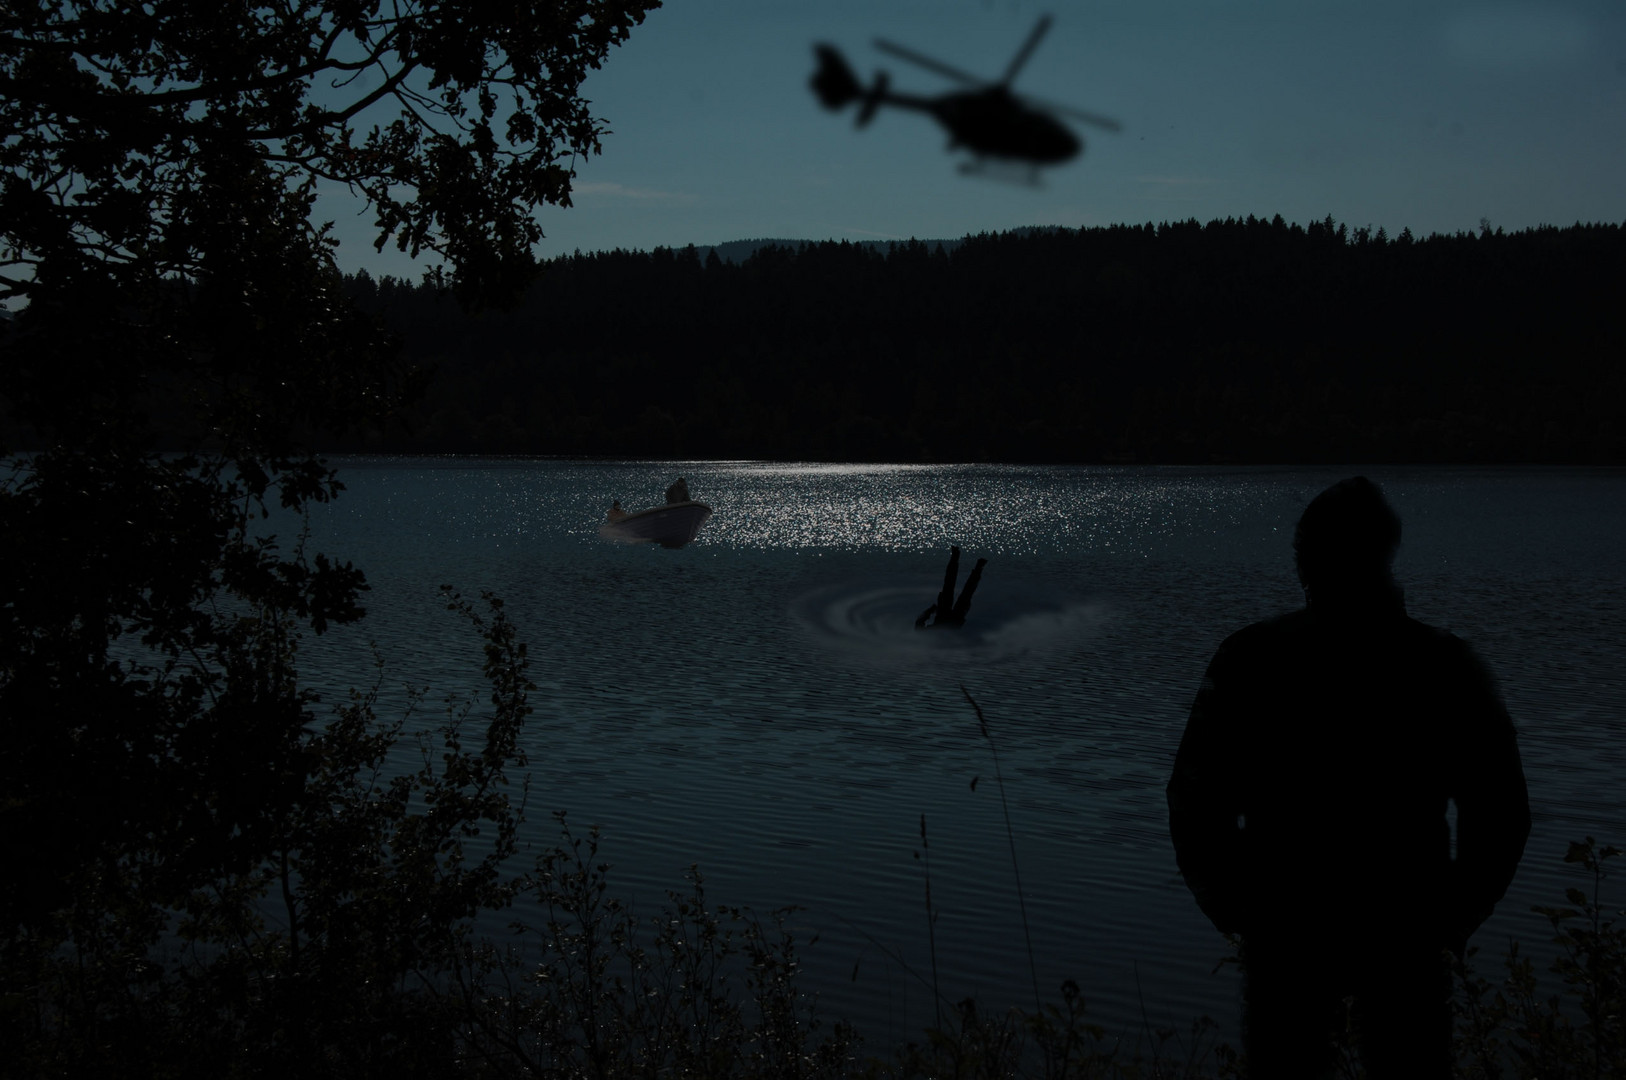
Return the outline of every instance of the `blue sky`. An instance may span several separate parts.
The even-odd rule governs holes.
[[[1508,229],[1583,221],[1626,221],[1626,2],[1536,3],[1339,2],[1226,3],[1215,0],[667,0],[589,80],[584,92],[611,128],[602,155],[579,164],[573,208],[542,208],[542,258],[578,250],[710,244],[753,237],[808,239],[948,238],[1027,225],[1086,226],[1278,213],[1299,223],[1323,217],[1421,234],[1476,228],[1481,218]],[[884,109],[865,130],[818,105],[808,86],[816,40],[839,46],[864,81],[885,68],[896,90],[931,94],[951,89],[950,81],[876,51],[872,40],[882,36],[969,72],[998,77],[1043,13],[1054,15],[1052,28],[1015,83],[1015,90],[1117,118],[1119,135],[1077,128],[1088,144],[1081,158],[1046,172],[1039,187],[961,175],[941,129],[925,115]],[[323,205],[339,224],[341,267],[416,275],[400,256],[372,251],[365,218],[333,201]]]

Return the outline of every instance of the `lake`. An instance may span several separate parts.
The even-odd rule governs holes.
[[[712,901],[760,910],[796,904],[805,982],[825,1014],[852,1018],[879,1049],[931,1022],[930,969],[920,820],[927,822],[938,979],[949,1001],[975,994],[986,1008],[1033,1001],[1017,874],[1043,993],[1053,1001],[1064,978],[1078,982],[1097,1021],[1129,1035],[1209,1014],[1234,1038],[1238,984],[1225,947],[1181,882],[1167,835],[1164,786],[1192,697],[1213,649],[1239,626],[1300,605],[1291,552],[1292,527],[1309,498],[1337,479],[1363,471],[1384,485],[1407,530],[1396,568],[1412,615],[1467,638],[1495,669],[1519,732],[1536,822],[1517,882],[1475,943],[1497,954],[1511,935],[1534,945],[1551,935],[1530,904],[1558,902],[1575,877],[1560,859],[1570,839],[1626,840],[1626,472],[1582,469],[1013,467],[359,458],[335,460],[349,491],[310,517],[315,548],[359,564],[372,584],[366,621],[307,643],[307,676],[326,693],[371,680],[371,642],[385,659],[386,703],[408,684],[479,696],[479,641],[440,602],[438,585],[499,594],[532,650],[531,841],[543,847],[556,837],[549,810],[602,827],[613,886],[650,913],[697,863]],[[655,503],[678,473],[715,513],[696,542],[680,550],[610,544],[595,534],[613,497],[632,509]],[[951,543],[989,564],[961,631],[916,632],[912,623],[939,590]],[[985,709],[991,738],[983,738],[961,686]]]

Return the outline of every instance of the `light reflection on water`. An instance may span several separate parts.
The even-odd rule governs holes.
[[[307,643],[307,664],[326,688],[367,680],[368,639],[387,657],[386,687],[411,682],[480,698],[478,641],[443,610],[436,586],[495,590],[532,646],[537,709],[531,732],[534,842],[551,840],[549,809],[602,825],[615,879],[649,909],[698,862],[714,901],[803,908],[796,924],[821,941],[801,956],[827,1010],[854,1017],[877,1039],[912,1037],[931,1016],[930,996],[902,968],[929,971],[918,820],[928,816],[939,972],[950,1000],[975,993],[998,1005],[1032,997],[993,758],[960,687],[983,704],[999,756],[1043,988],[1073,977],[1109,1029],[1139,1031],[1143,1004],[1157,1026],[1207,1013],[1234,1025],[1234,976],[1210,973],[1225,949],[1180,882],[1167,841],[1163,788],[1191,695],[1214,647],[1232,629],[1299,603],[1291,568],[1291,526],[1308,498],[1350,470],[1097,469],[361,459],[340,464],[350,491],[312,519],[319,548],[362,565],[374,587],[365,624]],[[1558,853],[1580,834],[1626,840],[1624,708],[1626,474],[1618,471],[1373,469],[1408,524],[1399,570],[1414,615],[1462,634],[1491,660],[1519,725],[1538,819],[1525,867],[1481,942],[1548,936],[1528,904],[1553,901],[1564,883]],[[679,551],[605,544],[595,532],[612,497],[633,508],[655,502],[676,473],[715,511],[697,542]],[[917,632],[913,620],[937,596],[950,543],[989,563],[964,630]]]

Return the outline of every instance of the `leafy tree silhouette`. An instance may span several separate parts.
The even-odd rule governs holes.
[[[439,1061],[434,1023],[416,1034],[390,991],[415,971],[445,970],[447,936],[472,907],[503,901],[487,867],[465,868],[458,836],[487,820],[499,850],[510,813],[495,793],[521,707],[516,645],[501,619],[481,624],[499,703],[481,752],[470,755],[449,726],[446,765],[381,793],[364,782],[391,736],[360,703],[323,726],[296,672],[298,634],[361,618],[364,575],[351,565],[268,535],[265,518],[334,498],[343,484],[310,447],[316,435],[388,420],[418,381],[375,316],[356,309],[335,266],[329,226],[311,217],[318,184],[344,184],[365,198],[376,215],[377,243],[444,258],[440,284],[469,304],[508,302],[535,273],[536,204],[569,204],[572,159],[598,151],[603,131],[579,85],[659,0],[569,0],[534,8],[428,0],[301,3],[72,0],[5,7],[0,66],[0,301],[15,313],[0,326],[6,475],[0,482],[0,704],[9,747],[0,764],[0,820],[13,873],[0,886],[0,1040],[19,1069],[149,1075],[195,1068],[194,1041],[218,1030],[222,1072],[262,1051],[313,1048],[300,1071],[345,1071],[322,1056],[353,1029],[347,1059]],[[284,928],[267,929],[259,913],[269,891],[284,899]],[[183,979],[165,962],[181,948],[202,959]]]

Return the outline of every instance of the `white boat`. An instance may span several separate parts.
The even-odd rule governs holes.
[[[664,504],[630,514],[600,526],[598,533],[604,539],[625,543],[656,543],[668,548],[678,548],[693,540],[712,513],[710,507],[703,503],[689,500]]]

